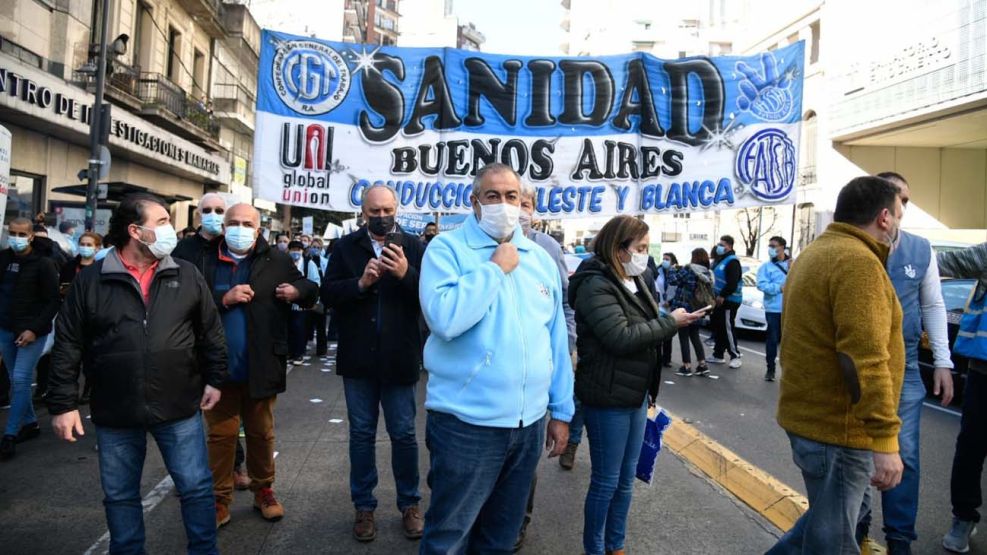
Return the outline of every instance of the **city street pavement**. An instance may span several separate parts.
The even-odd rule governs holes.
[[[378,467],[380,475],[377,541],[363,545],[351,538],[353,510],[349,499],[346,413],[341,379],[333,373],[334,365],[313,358],[308,365],[296,367],[288,377],[288,391],[279,397],[276,412],[278,478],[274,488],[287,511],[280,523],[266,523],[251,507],[251,492],[236,492],[231,523],[219,531],[220,550],[225,553],[416,553],[418,543],[404,539],[394,501],[395,490],[389,466],[389,444],[381,421],[378,443]],[[54,440],[47,415],[42,411],[43,438],[19,446],[17,457],[0,465],[0,528],[3,554],[61,554],[104,553],[108,546],[99,485],[93,426],[87,422],[87,435],[74,445]],[[637,481],[626,543],[629,553],[668,554],[761,554],[777,540],[778,530],[668,451],[661,453],[652,486]],[[523,553],[542,554],[581,553],[582,507],[590,472],[588,449],[584,441],[573,472],[563,471],[554,459],[541,461],[535,514]],[[185,542],[178,500],[151,439],[142,486],[149,554],[183,553]],[[427,506],[428,489],[425,483],[428,457],[424,444],[424,410],[418,419],[423,507]],[[665,385],[664,399],[685,401],[679,393],[689,387]],[[729,385],[726,380],[701,385]],[[424,396],[424,381],[419,387],[419,398]]]
[[[679,377],[675,372],[681,363],[677,340],[672,360],[673,368],[665,369],[659,402],[674,414],[747,460],[803,494],[805,490],[800,472],[793,462],[787,436],[775,420],[779,382],[764,382],[765,365],[763,340],[755,335],[745,335],[740,342],[743,353],[743,367],[734,371],[725,365],[710,364],[712,378]],[[956,437],[959,429],[959,407],[942,408],[937,401],[929,396],[922,414],[921,437],[921,470],[922,474],[917,532],[919,539],[912,545],[916,554],[949,553],[941,548],[940,542],[951,521],[951,506],[949,500],[949,482]],[[878,501],[870,536],[884,544],[880,506]],[[975,536],[971,544],[971,553],[987,554],[987,540]],[[708,347],[706,355],[711,356],[712,347]],[[981,485],[987,490],[987,479]]]

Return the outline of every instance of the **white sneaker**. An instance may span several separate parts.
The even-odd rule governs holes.
[[[731,360],[729,364],[729,368],[733,369],[737,369],[742,367],[742,361],[739,357]]]
[[[718,364],[723,364],[727,361],[723,358],[713,357],[707,357],[706,360],[707,363]]]

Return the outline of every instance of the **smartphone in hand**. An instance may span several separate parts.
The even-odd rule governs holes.
[[[403,240],[402,233],[398,232],[390,232],[385,235],[384,249],[391,245],[403,246]]]

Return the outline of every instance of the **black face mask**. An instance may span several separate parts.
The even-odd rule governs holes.
[[[424,237],[425,242],[427,243],[431,241],[436,235],[437,234],[425,234]]]
[[[383,236],[392,231],[395,223],[395,216],[370,216],[368,219],[368,228],[371,233],[377,236]]]

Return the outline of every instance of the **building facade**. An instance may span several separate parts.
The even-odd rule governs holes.
[[[125,39],[126,50],[111,57],[107,73],[105,102],[110,105],[111,120],[107,128],[111,164],[97,218],[97,230],[105,232],[110,208],[123,194],[140,190],[154,192],[168,200],[176,227],[192,225],[194,204],[205,191],[218,191],[248,202],[253,198],[246,186],[252,148],[253,110],[260,31],[245,6],[210,0],[111,0],[107,40]],[[98,40],[101,2],[90,0],[13,0],[0,5],[0,124],[12,131],[11,184],[5,219],[48,211],[58,220],[82,220],[85,184],[78,174],[89,159],[89,120],[94,98],[93,43]]]

